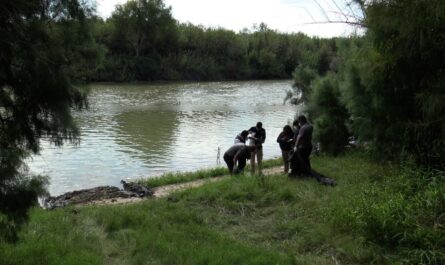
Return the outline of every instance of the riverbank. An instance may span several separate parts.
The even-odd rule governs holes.
[[[43,208],[52,209],[70,206],[101,205],[120,204],[135,203],[143,200],[161,198],[168,196],[172,193],[191,188],[199,187],[209,182],[219,181],[223,179],[228,170],[224,167],[217,167],[215,168],[198,170],[194,172],[173,172],[166,173],[157,177],[142,178],[132,182],[128,182],[127,188],[123,185],[123,189],[113,186],[100,186],[88,189],[71,191],[55,197],[46,198],[43,204]],[[276,158],[263,161],[263,173],[268,175],[280,172],[282,170],[281,159]],[[246,172],[250,172],[250,166],[247,164]]]
[[[335,188],[321,185],[312,179],[290,179],[284,175],[276,173],[262,177],[240,176],[233,177],[227,176],[219,181],[207,183],[200,187],[172,193],[166,197],[134,204],[75,207],[47,211],[33,208],[29,222],[20,233],[21,240],[15,245],[0,243],[1,264],[364,264],[417,263],[423,249],[430,259],[433,254],[440,258],[440,251],[443,247],[444,231],[426,222],[435,218],[429,210],[437,202],[441,202],[439,195],[444,194],[443,183],[436,182],[436,193],[432,192],[433,186],[418,182],[394,166],[371,162],[359,154],[349,154],[341,157],[313,156],[314,169],[337,180],[338,184]],[[417,183],[416,195],[400,198]],[[428,198],[431,206],[423,206],[421,198]],[[405,238],[399,238],[404,232]],[[436,243],[427,245],[423,242]],[[418,226],[410,226],[411,222]]]

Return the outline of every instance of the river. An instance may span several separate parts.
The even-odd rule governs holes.
[[[236,82],[169,83],[165,84],[95,84],[91,86],[89,110],[73,113],[81,131],[81,140],[78,145],[67,143],[61,147],[53,146],[43,139],[41,153],[28,161],[30,172],[50,176],[50,194],[57,195],[69,191],[103,185],[119,185],[120,179],[135,179],[143,177],[157,176],[165,172],[180,171],[189,171],[217,166],[218,147],[221,151],[221,162],[224,166],[222,156],[225,150],[231,146],[236,135],[243,130],[255,125],[258,120],[262,122],[267,134],[264,150],[265,159],[279,156],[280,152],[276,139],[285,124],[292,120],[297,111],[296,107],[289,104],[283,104],[283,99],[291,86],[291,81],[244,81]]]

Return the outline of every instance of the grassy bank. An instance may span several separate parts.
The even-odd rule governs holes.
[[[227,167],[223,166],[209,169],[198,170],[194,172],[185,172],[167,173],[162,175],[158,177],[147,178],[138,180],[137,182],[148,186],[153,188],[166,185],[173,184],[183,183],[200,179],[205,179],[224,175],[228,173]],[[282,162],[280,158],[272,159],[263,161],[263,168],[269,168],[282,165]],[[244,171],[246,172],[250,172],[250,165],[247,165]],[[249,161],[246,162],[249,163]]]
[[[21,241],[15,245],[0,243],[0,264],[404,264],[441,264],[444,243],[443,218],[445,189],[439,173],[419,175],[387,165],[373,163],[357,154],[351,154],[341,157],[313,157],[314,168],[338,181],[338,186],[334,188],[320,185],[312,179],[289,179],[283,175],[260,177],[240,176],[227,178],[217,182],[171,195],[167,198],[129,205],[80,207],[47,211],[34,208],[29,224],[21,231]]]

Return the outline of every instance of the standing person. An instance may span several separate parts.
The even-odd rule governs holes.
[[[319,182],[325,185],[336,186],[337,184],[335,180],[324,175],[312,169],[309,157],[313,148],[312,144],[312,140],[313,126],[309,123],[304,115],[300,115],[297,119],[300,126],[301,126],[297,135],[294,149],[294,153],[291,159],[291,172],[288,176],[293,177],[302,174],[313,177]]]
[[[297,149],[297,154],[301,160],[300,162],[301,166],[302,173],[306,174],[310,174],[311,168],[310,160],[309,158],[313,147],[312,144],[312,140],[313,126],[309,123],[304,115],[300,115],[297,119],[300,126],[299,132],[296,141],[295,145]]]
[[[300,126],[297,119],[293,121],[292,127],[294,135],[294,142],[295,142],[299,132],[300,128]]]
[[[233,174],[237,174],[242,172],[246,164],[246,160],[250,158],[250,152],[253,147],[249,147],[243,144],[236,144],[232,146],[224,153],[224,154],[223,158],[226,163],[228,168],[231,175]]]
[[[278,135],[277,141],[279,144],[280,148],[282,152],[282,157],[284,165],[284,173],[288,173],[289,169],[289,156],[291,151],[292,151],[294,140],[294,133],[292,129],[289,125],[285,125],[282,132]]]
[[[262,126],[262,122],[257,122],[256,126],[252,127],[248,130],[249,134],[248,138],[253,139],[255,143],[255,148],[251,153],[251,174],[254,175],[255,173],[255,155],[257,159],[258,169],[258,173],[262,175],[262,169],[263,149],[262,145],[265,141],[266,137],[266,132],[264,128]]]
[[[247,130],[243,130],[242,132],[235,137],[234,144],[243,143],[243,145],[246,141],[248,135],[248,131]]]
[[[299,157],[296,152],[296,146],[295,144],[299,133],[300,127],[300,126],[297,119],[293,121],[293,125],[292,127],[294,136],[293,137],[293,143],[294,145],[289,153],[289,155],[290,167],[291,171],[289,175],[290,176],[292,177],[301,174],[301,165]]]

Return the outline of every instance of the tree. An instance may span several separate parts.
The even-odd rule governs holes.
[[[366,16],[364,23],[368,29],[366,36],[368,42],[355,58],[349,74],[350,85],[346,86],[345,94],[350,102],[361,102],[366,104],[347,103],[348,109],[353,118],[353,128],[360,128],[357,133],[363,133],[363,127],[368,127],[369,133],[360,135],[366,140],[373,142],[378,153],[390,158],[409,157],[414,159],[418,165],[435,168],[445,168],[445,103],[445,91],[444,87],[445,73],[445,28],[445,2],[440,0],[389,0],[387,1],[373,1],[364,6]]]
[[[342,152],[348,141],[349,133],[345,123],[348,121],[349,115],[345,107],[341,101],[341,96],[338,82],[335,74],[330,74],[314,81],[313,90],[308,101],[308,112],[315,126],[315,139],[320,143],[321,151],[334,155],[336,155]]]
[[[166,57],[176,49],[178,40],[176,21],[171,17],[171,9],[166,7],[161,0],[132,0],[122,5],[118,5],[109,21],[112,25],[111,48],[112,54],[118,56],[124,54],[133,61],[134,65],[128,72],[134,72],[137,80],[152,80],[160,77],[159,66],[162,57]]]
[[[85,93],[77,86],[71,84],[75,81],[67,52],[70,48],[70,43],[61,43],[54,33],[56,23],[69,23],[75,21],[82,24],[89,11],[88,7],[75,0],[51,0],[45,1],[33,0],[4,1],[0,13],[0,34],[2,38],[0,44],[0,203],[0,239],[17,240],[16,229],[27,217],[27,210],[37,203],[37,197],[46,193],[47,180],[40,176],[30,176],[23,161],[30,155],[38,153],[40,147],[39,140],[44,137],[57,145],[62,145],[65,140],[78,141],[78,131],[70,113],[73,107],[82,108],[86,105]]]

